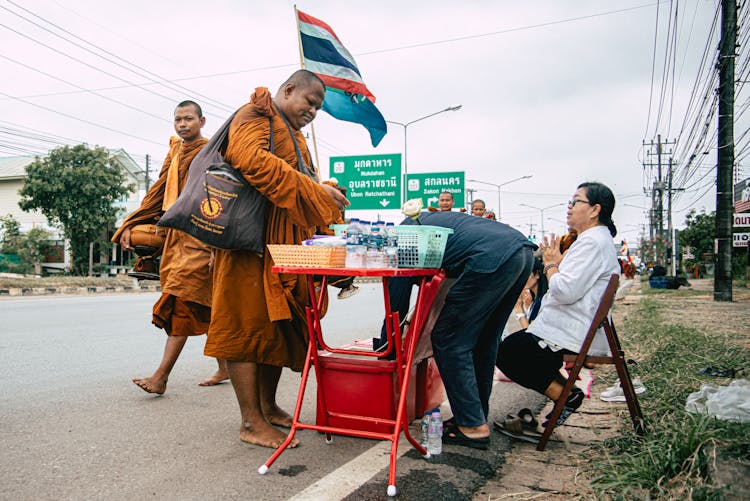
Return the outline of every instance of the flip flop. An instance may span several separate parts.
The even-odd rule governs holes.
[[[444,431],[442,439],[443,444],[459,445],[481,450],[487,450],[490,444],[491,439],[490,437],[472,438],[467,436],[455,425],[451,426],[449,425]]]
[[[538,428],[538,422],[535,417],[533,412],[529,408],[524,408],[518,411],[517,416],[521,421],[524,428],[534,431]]]
[[[698,374],[707,376],[711,377],[724,378],[734,378],[735,374],[735,369],[731,368],[722,367],[716,366],[708,366],[696,371]]]
[[[505,423],[496,420],[493,423],[494,428],[499,432],[509,437],[534,444],[538,444],[539,441],[542,435],[540,433],[527,430],[513,428],[508,428]]]

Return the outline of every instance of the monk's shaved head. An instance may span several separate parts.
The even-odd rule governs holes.
[[[296,71],[283,83],[281,85],[279,90],[281,91],[286,85],[291,84],[300,89],[306,88],[314,84],[318,84],[325,90],[325,84],[317,75],[307,70],[302,69]]]

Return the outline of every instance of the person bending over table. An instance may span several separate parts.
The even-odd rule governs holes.
[[[401,225],[430,225],[453,229],[453,233],[448,237],[441,266],[449,277],[457,277],[448,293],[431,335],[433,352],[451,407],[453,418],[445,422],[443,442],[486,450],[490,442],[490,429],[487,422],[497,349],[502,330],[531,271],[534,245],[521,233],[507,225],[459,212],[441,211],[437,212],[422,212],[416,221],[408,217]],[[389,285],[391,308],[404,318],[408,310],[413,281],[408,278],[393,278]],[[376,342],[376,348],[386,340],[384,336]]]

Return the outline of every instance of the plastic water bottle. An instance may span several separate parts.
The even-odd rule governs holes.
[[[385,244],[384,251],[386,258],[386,267],[391,268],[398,268],[398,240],[396,228],[393,223],[387,223],[385,230]]]
[[[362,244],[362,228],[358,218],[351,218],[349,224],[346,229],[346,262],[344,266],[354,268],[364,268],[365,264],[366,247]]]
[[[421,438],[420,443],[427,451],[429,446],[428,442],[429,432],[429,424],[432,412],[431,410],[425,411],[420,423],[421,433]]]
[[[432,456],[441,454],[442,450],[442,438],[443,428],[442,419],[439,410],[433,410],[430,417],[428,431],[428,451]]]

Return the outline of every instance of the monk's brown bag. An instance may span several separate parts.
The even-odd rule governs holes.
[[[233,114],[212,137],[191,163],[186,183],[176,202],[168,209],[158,222],[158,226],[166,226],[186,232],[208,245],[226,250],[247,250],[262,254],[265,248],[264,235],[264,221],[267,199],[252,186],[247,181],[241,173],[224,160],[221,150],[225,150]],[[269,152],[274,153],[274,144],[272,120],[269,116],[270,133]]]

